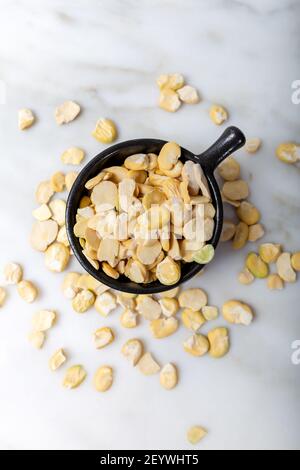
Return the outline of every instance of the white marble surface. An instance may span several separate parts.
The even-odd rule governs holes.
[[[281,140],[299,139],[299,107],[291,103],[291,82],[299,77],[299,1],[281,0],[97,0],[68,2],[64,0],[0,0],[0,78],[6,85],[7,103],[0,105],[0,223],[1,231],[0,266],[13,259],[24,264],[26,277],[35,280],[41,288],[41,297],[33,306],[25,305],[12,289],[0,316],[0,447],[30,449],[58,448],[87,449],[189,449],[184,433],[190,425],[200,423],[211,431],[199,447],[203,449],[300,448],[299,399],[300,367],[291,363],[291,343],[300,337],[299,306],[299,284],[287,287],[283,293],[269,293],[263,281],[249,287],[239,286],[236,277],[249,246],[241,253],[233,253],[228,245],[221,247],[215,261],[202,278],[194,279],[190,284],[208,289],[211,304],[221,305],[227,298],[236,297],[252,303],[258,316],[250,328],[232,327],[232,352],[222,361],[186,357],[180,345],[186,334],[182,327],[174,337],[155,343],[144,325],[132,333],[141,337],[161,362],[173,360],[180,368],[180,384],[173,392],[162,391],[156,378],[144,378],[124,363],[119,353],[120,345],[133,334],[119,329],[117,314],[104,322],[95,311],[81,316],[75,315],[59,290],[63,276],[46,272],[41,255],[32,251],[28,243],[35,185],[61,167],[59,154],[70,145],[83,146],[90,158],[102,148],[89,134],[100,116],[112,117],[119,124],[121,140],[137,137],[156,137],[175,140],[197,153],[211,144],[221,131],[207,119],[210,102],[220,102],[230,109],[230,123],[240,126],[248,136],[260,136],[263,140],[263,149],[254,157],[238,152],[244,175],[251,183],[251,200],[261,208],[267,232],[266,241],[282,242],[290,250],[299,249],[299,170],[282,164],[274,158],[274,149]],[[198,106],[184,107],[173,116],[158,109],[155,79],[159,73],[180,71],[200,90],[203,100]],[[62,345],[70,354],[70,363],[83,363],[89,374],[88,380],[76,391],[65,391],[60,385],[64,369],[50,374],[47,364],[49,354]],[[26,339],[32,313],[41,307],[56,308],[60,314],[58,325],[50,332],[45,348],[39,352],[32,350]],[[53,108],[64,99],[76,99],[84,107],[81,116],[71,125],[58,128],[53,119]],[[94,370],[104,362],[115,367],[115,384],[109,393],[100,396],[91,388],[90,380]],[[104,323],[117,326],[116,344],[100,352],[93,350],[91,332]],[[17,109],[31,106],[38,116],[38,123],[26,133],[17,131]],[[224,325],[221,318],[215,325]]]

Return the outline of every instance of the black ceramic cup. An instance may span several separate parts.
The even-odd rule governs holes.
[[[120,166],[128,156],[139,153],[153,153],[158,154],[166,141],[154,139],[137,139],[127,141],[111,146],[92,159],[82,170],[74,182],[68,198],[66,212],[66,226],[68,238],[72,249],[75,256],[83,268],[96,279],[109,287],[120,291],[137,294],[152,294],[169,290],[189,280],[202,270],[204,266],[194,262],[182,264],[181,277],[177,283],[171,286],[164,285],[157,281],[146,284],[138,284],[131,281],[126,276],[121,276],[116,280],[105,274],[100,267],[99,271],[91,265],[82,253],[82,248],[78,239],[74,234],[73,229],[76,222],[76,214],[81,198],[88,193],[85,187],[86,182],[95,176],[105,168],[112,166]],[[181,147],[181,161],[190,160],[201,165],[208,182],[213,204],[216,210],[214,234],[209,242],[216,248],[218,244],[222,230],[223,222],[223,205],[219,188],[213,172],[221,162],[231,154],[245,144],[245,135],[236,127],[232,126],[227,128],[217,141],[207,150],[200,155],[196,155]]]

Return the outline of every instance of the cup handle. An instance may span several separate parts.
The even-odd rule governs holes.
[[[209,148],[201,154],[196,156],[204,170],[207,172],[213,173],[214,171],[220,163],[235,151],[244,146],[246,140],[244,135],[242,131],[238,128],[233,126],[227,128],[214,144]]]

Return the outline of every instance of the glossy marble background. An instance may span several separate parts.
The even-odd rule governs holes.
[[[260,136],[264,145],[257,155],[249,156],[242,150],[236,155],[251,186],[251,200],[261,208],[267,233],[264,241],[282,242],[288,250],[300,249],[299,168],[285,166],[274,157],[274,148],[283,140],[299,140],[299,106],[291,103],[291,83],[299,77],[299,46],[300,2],[288,0],[98,0],[68,2],[64,0],[0,0],[0,80],[6,91],[6,101],[0,105],[0,266],[13,259],[25,265],[25,275],[40,285],[41,297],[34,305],[25,305],[13,290],[0,315],[0,447],[32,449],[190,449],[184,434],[190,425],[201,424],[209,430],[209,436],[199,445],[199,449],[300,448],[299,400],[300,367],[291,363],[292,342],[300,338],[299,303],[299,282],[279,293],[269,292],[263,281],[248,287],[239,285],[236,278],[249,247],[238,253],[223,245],[204,276],[192,280],[190,286],[200,286],[208,291],[211,304],[220,306],[232,296],[249,302],[256,310],[256,320],[250,328],[231,327],[232,345],[230,354],[220,361],[187,357],[180,346],[187,333],[182,327],[175,336],[161,341],[152,341],[145,324],[133,332],[120,330],[117,313],[104,322],[95,311],[77,316],[59,290],[64,275],[53,275],[45,270],[42,256],[29,248],[28,240],[36,184],[62,167],[59,157],[62,151],[72,145],[82,146],[90,159],[104,147],[89,135],[97,119],[105,115],[118,123],[121,140],[139,137],[153,137],[174,140],[195,152],[204,150],[222,131],[207,118],[211,102],[224,104],[230,112],[230,124],[238,125],[249,137]],[[156,377],[146,378],[130,367],[118,353],[124,341],[133,335],[141,337],[160,362],[176,362],[180,371],[180,385],[170,393],[162,390]],[[188,82],[199,89],[202,99],[200,105],[184,107],[173,116],[158,109],[155,79],[161,72],[183,72]],[[71,363],[83,363],[90,376],[78,390],[66,391],[60,386],[64,369],[51,374],[47,362],[50,354],[60,346],[66,347]],[[56,308],[60,316],[41,351],[33,350],[27,341],[31,315],[40,308]],[[74,99],[82,105],[81,117],[68,126],[57,127],[53,118],[54,107],[66,99]],[[115,369],[115,383],[109,393],[98,395],[89,383],[95,368],[109,362]],[[103,351],[94,350],[91,333],[104,323],[116,327],[117,342]],[[35,126],[22,134],[17,128],[17,110],[22,107],[31,107],[39,118]],[[210,326],[224,325],[221,318]],[[72,270],[79,268],[73,259]]]

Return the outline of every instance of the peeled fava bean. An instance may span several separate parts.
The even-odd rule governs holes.
[[[229,333],[227,329],[228,328],[216,328],[208,333],[208,338],[210,346],[209,353],[210,356],[214,358],[219,358],[223,357],[228,353],[230,345],[229,342]]]
[[[164,338],[171,335],[177,331],[178,327],[178,321],[175,317],[172,317],[168,318],[161,318],[154,320],[151,321],[150,325],[150,329],[152,333],[153,336],[158,339],[163,338]]]
[[[259,278],[264,278],[268,277],[269,273],[269,269],[268,264],[265,263],[260,257],[260,256],[255,253],[249,253],[246,259],[246,266],[248,270],[252,273],[254,277]]]
[[[143,350],[144,350],[142,342],[138,339],[133,338],[127,341],[123,346],[121,352],[126,359],[130,362],[132,366],[136,366],[143,354]]]
[[[80,365],[74,365],[67,370],[63,381],[63,386],[68,389],[72,389],[76,388],[84,381],[86,377],[86,373],[84,368]]]
[[[167,390],[170,390],[174,388],[177,384],[178,380],[178,376],[177,369],[174,364],[170,363],[168,363],[161,369],[160,374],[160,382],[161,386]]]
[[[111,387],[113,383],[113,369],[109,366],[103,366],[99,368],[98,368],[94,376],[93,382],[94,384],[95,389],[99,392],[104,392],[108,391]]]
[[[260,214],[259,210],[250,203],[246,201],[243,201],[239,207],[236,212],[240,220],[248,225],[248,226],[253,225],[258,223],[260,219]]]
[[[201,310],[201,308],[207,305],[207,295],[202,289],[198,288],[190,288],[192,289],[188,289],[181,292],[178,299],[179,301],[180,307],[192,309],[192,310],[197,311]]]
[[[292,265],[292,261],[291,254],[286,252],[281,254],[277,260],[277,271],[282,280],[286,282],[293,283],[296,281],[297,277],[296,273],[293,268]]]
[[[229,181],[234,181],[240,178],[240,166],[238,162],[232,157],[229,157],[221,163],[218,168],[218,172],[219,174],[224,180]]]
[[[199,334],[195,334],[186,340],[185,340],[183,344],[184,350],[191,355],[199,357],[204,355],[208,352],[210,345],[209,347],[209,342],[207,338],[203,335]]]
[[[249,234],[249,228],[247,224],[243,222],[240,222],[236,227],[235,236],[234,234],[233,243],[233,248],[236,250],[242,249],[246,244],[248,240]]]
[[[261,258],[264,262],[268,264],[275,263],[280,255],[281,253],[281,245],[277,244],[267,243],[265,243],[259,246],[259,254]]]
[[[223,316],[225,320],[232,324],[240,324],[245,326],[249,326],[252,323],[254,316],[253,312],[250,306],[242,302],[234,300],[230,300],[223,305],[222,310]]]
[[[190,444],[195,445],[201,441],[207,434],[207,431],[203,428],[199,426],[193,426],[188,430],[187,435],[187,439]]]

